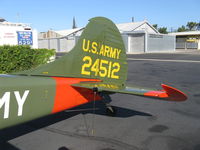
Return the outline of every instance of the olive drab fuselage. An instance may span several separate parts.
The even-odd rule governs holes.
[[[29,76],[7,75],[0,75],[0,84],[1,82],[0,91],[0,129],[11,126],[31,120],[61,111],[89,102],[93,100],[93,92],[92,90],[76,88],[70,85],[74,83],[78,83],[81,81],[97,81],[90,79],[68,78],[58,77],[35,77]],[[96,99],[100,99],[99,95]]]

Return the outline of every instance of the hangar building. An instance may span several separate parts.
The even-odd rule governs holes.
[[[29,24],[21,23],[15,23],[7,22],[5,19],[1,18],[0,19],[0,45],[29,45],[33,48],[38,48],[38,36],[37,31],[32,29]]]
[[[161,34],[152,26],[145,20],[146,21],[136,22],[124,23],[120,24],[116,24],[123,38],[125,45],[127,53],[135,53],[154,52],[158,52],[175,51],[175,36],[173,35]],[[47,32],[43,32],[39,33],[39,39],[38,43],[39,47],[40,48],[56,49],[57,52],[67,52],[71,50],[74,46],[79,37],[84,29],[85,28],[74,28],[76,29],[72,29],[56,31],[51,30]]]

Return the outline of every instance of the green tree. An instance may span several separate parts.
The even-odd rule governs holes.
[[[199,24],[195,22],[188,22],[186,26],[190,29],[188,30],[191,30]]]
[[[158,29],[159,32],[163,34],[167,34],[168,32],[167,33],[167,28],[166,27],[162,27]]]
[[[152,26],[157,30],[158,26],[157,24],[153,24]]]
[[[180,32],[188,31],[187,30],[187,28],[183,25],[180,27],[179,27],[177,31]]]

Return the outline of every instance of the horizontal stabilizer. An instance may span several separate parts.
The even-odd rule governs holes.
[[[163,84],[162,85],[163,90],[154,90],[146,89],[130,86],[120,86],[116,84],[105,83],[101,82],[83,82],[76,84],[72,84],[72,86],[85,88],[92,89],[95,87],[97,87],[99,92],[106,91],[106,92],[119,93],[135,95],[142,96],[152,97],[166,100],[173,101],[185,101],[187,98],[187,96],[182,92],[174,88],[167,85]]]

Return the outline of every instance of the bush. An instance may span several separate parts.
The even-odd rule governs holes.
[[[26,70],[37,67],[39,65],[47,63],[50,59],[50,57],[54,56],[55,54],[55,50],[51,49],[52,50],[44,49],[33,49],[29,46],[23,46],[25,45],[19,46],[15,46],[3,45],[5,46],[0,46],[0,73],[2,74],[20,71]]]

